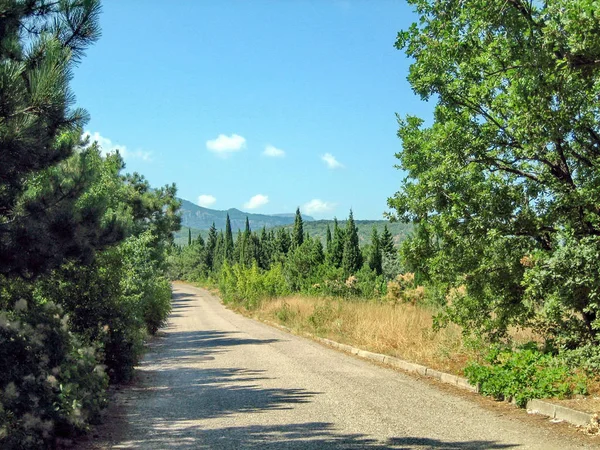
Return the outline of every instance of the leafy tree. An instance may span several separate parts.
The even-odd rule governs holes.
[[[347,275],[356,273],[362,267],[362,256],[359,245],[358,231],[354,222],[352,209],[350,211],[345,230],[345,237],[342,260],[342,267]]]
[[[571,343],[595,338],[600,327],[596,289],[600,284],[600,273],[586,256],[600,252],[600,120],[600,64],[600,29],[596,2],[589,0],[555,0],[544,2],[513,0],[505,2],[443,2],[428,0],[410,0],[421,19],[399,35],[395,45],[414,60],[408,78],[415,92],[425,100],[433,98],[436,102],[433,125],[425,126],[423,120],[413,116],[399,119],[402,148],[399,167],[408,174],[399,192],[388,201],[401,219],[418,223],[418,231],[402,249],[409,263],[418,267],[430,282],[450,286],[466,285],[466,295],[454,301],[448,316],[470,329],[479,329],[501,337],[511,324],[542,323],[550,338],[568,335]],[[574,271],[574,267],[573,256],[581,262]],[[565,326],[564,320],[577,326]]]
[[[292,248],[297,248],[301,246],[304,241],[305,235],[304,237],[303,222],[302,217],[299,208],[297,208],[296,212],[294,225],[292,233]]]

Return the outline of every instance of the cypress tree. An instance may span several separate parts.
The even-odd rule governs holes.
[[[358,231],[354,222],[352,209],[350,211],[346,226],[342,262],[342,266],[346,275],[350,275],[356,273],[362,267],[362,256],[359,245]]]
[[[291,240],[289,234],[285,228],[279,228],[277,232],[276,239],[276,250],[281,254],[285,255],[289,252],[291,245]]]
[[[292,235],[292,247],[297,248],[301,246],[304,241],[303,220],[299,208],[297,208],[296,213],[294,225]]]
[[[330,252],[328,254],[328,260],[329,264],[337,268],[341,267],[342,265],[345,237],[345,231],[341,228],[339,226],[337,218],[334,218],[334,226]]]
[[[332,239],[332,237],[330,227],[328,223],[326,233],[326,252],[327,254],[331,253]]]
[[[371,246],[368,257],[368,264],[370,269],[376,272],[377,276],[382,274],[382,253],[380,241],[377,230],[375,226],[373,227],[371,238]]]
[[[206,247],[205,258],[205,263],[208,270],[212,270],[214,268],[215,248],[216,250],[218,236],[214,221],[209,230]]]
[[[263,225],[258,245],[258,263],[259,267],[263,269],[268,270],[270,266],[272,246],[272,243],[270,239],[270,234],[267,233],[266,229]]]
[[[191,228],[188,228],[188,246],[191,246],[192,243]]]
[[[233,261],[234,253],[234,244],[229,213],[226,216],[226,223],[224,239],[224,259],[231,263]]]

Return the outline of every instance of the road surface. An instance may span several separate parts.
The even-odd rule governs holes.
[[[436,386],[333,350],[307,339],[288,334],[230,311],[207,291],[179,283],[174,285],[174,304],[168,327],[155,339],[139,370],[140,382],[118,393],[119,408],[88,444],[88,448],[177,449],[368,449],[545,449],[596,448],[597,440],[560,433],[547,426],[543,426],[486,408],[466,396],[449,393]]]

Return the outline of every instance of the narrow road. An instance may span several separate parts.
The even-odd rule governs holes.
[[[561,435],[555,431],[483,408],[475,402],[389,369],[383,368],[324,347],[312,341],[286,333],[227,310],[208,291],[177,283],[174,288],[174,309],[164,333],[154,341],[140,369],[140,383],[121,392],[121,413],[109,419],[119,431],[103,437],[101,432],[91,444],[91,448],[172,449],[372,449],[557,449],[592,448],[593,442]]]

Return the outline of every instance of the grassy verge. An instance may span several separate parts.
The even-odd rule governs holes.
[[[306,332],[371,351],[385,354],[426,365],[435,369],[461,375],[468,360],[474,357],[476,351],[465,344],[459,327],[452,325],[436,332],[432,330],[433,320],[433,312],[423,307],[406,304],[393,305],[384,303],[356,301],[332,298],[323,298],[299,295],[261,301],[256,307],[250,310],[242,306],[231,306],[236,310],[244,314],[258,319],[269,320],[286,326],[298,332]]]

